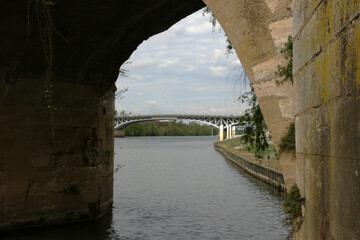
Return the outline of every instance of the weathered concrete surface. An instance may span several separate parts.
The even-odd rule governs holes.
[[[305,218],[300,230],[296,235],[296,239],[360,239],[360,154],[359,150],[360,142],[360,20],[360,2],[352,0],[332,1],[310,0],[297,0],[295,5],[294,22],[294,73],[296,89],[296,103],[295,110],[296,116],[297,182],[306,201],[304,209]]]
[[[278,78],[275,74],[278,65],[285,65],[286,61],[280,52],[288,38],[292,34],[293,8],[293,0],[226,0],[222,1],[216,0],[204,0],[219,21],[236,51],[249,79],[253,86],[256,94],[267,125],[272,135],[277,152],[279,152],[278,145],[285,134],[290,123],[294,122],[294,86],[289,82],[277,87],[275,83]],[[295,153],[290,154],[286,153],[284,154],[280,153],[280,164],[284,166],[283,173],[288,190],[295,182]]]
[[[0,230],[39,226],[55,223],[100,217],[111,205],[113,187],[113,140],[114,136],[113,115],[113,85],[117,78],[120,66],[143,40],[170,27],[174,23],[204,6],[202,1],[149,0],[95,1],[58,1],[52,9],[53,20],[57,30],[66,40],[54,32],[54,99],[54,106],[58,108],[54,116],[54,122],[50,124],[50,116],[44,96],[44,71],[46,66],[40,38],[39,29],[45,21],[40,12],[40,19],[38,24],[37,4],[43,1],[33,1],[13,0],[0,3],[0,170]],[[55,131],[54,143],[51,136],[51,125]]]

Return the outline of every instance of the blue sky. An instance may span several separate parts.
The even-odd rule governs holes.
[[[179,22],[166,31],[152,37],[142,43],[129,59],[130,64],[125,64],[121,67],[128,70],[127,77],[119,77],[116,83],[118,89],[128,87],[123,99],[117,100],[115,108],[119,113],[122,109],[135,115],[142,114],[215,114],[238,115],[247,107],[236,100],[240,92],[236,81],[239,70],[240,63],[235,53],[227,57],[225,53],[226,49],[226,39],[223,32],[218,28],[213,32],[212,26],[209,22],[209,15],[203,16],[201,10]]]

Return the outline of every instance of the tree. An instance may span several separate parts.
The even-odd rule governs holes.
[[[125,135],[128,136],[202,136],[211,135],[211,131],[212,127],[205,125],[201,125],[195,122],[191,122],[188,124],[186,124],[180,121],[181,122],[146,122],[136,123],[129,126],[125,128]],[[214,134],[218,134],[218,130],[214,130]]]
[[[267,129],[262,113],[255,94],[253,87],[252,86],[250,91],[243,94],[238,98],[242,103],[246,102],[251,106],[246,110],[244,115],[240,117],[239,121],[241,121],[239,125],[244,127],[244,134],[241,138],[241,141],[248,146],[248,149],[255,148],[255,156],[259,159],[263,158],[263,153],[267,150],[269,146],[268,144],[266,135]]]

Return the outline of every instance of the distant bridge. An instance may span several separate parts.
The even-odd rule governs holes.
[[[208,124],[215,127],[219,129],[219,138],[221,142],[224,137],[224,131],[226,131],[226,139],[232,138],[235,134],[235,125],[239,125],[239,116],[213,115],[135,115],[133,116],[118,116],[114,118],[115,124],[115,130],[121,130],[125,128],[125,127],[134,123],[148,121],[160,121],[164,120],[173,121],[185,120],[196,121]]]

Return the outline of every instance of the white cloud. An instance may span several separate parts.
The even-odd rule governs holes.
[[[207,91],[210,89],[206,87],[200,87],[195,90],[202,92]]]
[[[131,77],[132,78],[139,80],[143,80],[144,79],[143,76],[134,74],[132,74]]]
[[[228,71],[227,71],[228,69],[223,66],[209,66],[209,70],[213,73],[212,74],[218,77],[224,77],[224,78],[228,75]]]
[[[165,32],[152,37],[139,46],[129,60],[133,63],[121,67],[129,70],[127,78],[120,78],[116,84],[118,88],[128,86],[129,90],[124,94],[125,98],[115,103],[118,111],[124,110],[136,114],[168,114],[172,113],[207,114],[236,114],[243,110],[243,106],[239,103],[234,103],[237,97],[232,95],[233,87],[234,64],[240,63],[234,53],[228,59],[225,54],[226,48],[226,41],[223,33],[213,32],[208,16],[203,17],[201,10],[181,21]]]
[[[146,101],[146,103],[151,104],[157,104],[157,101],[155,100],[149,100],[151,101]]]

